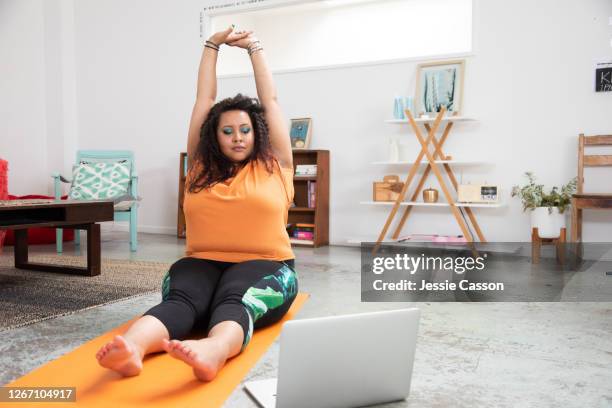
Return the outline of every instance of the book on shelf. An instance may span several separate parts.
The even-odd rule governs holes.
[[[307,240],[314,240],[314,231],[315,225],[310,223],[289,223],[286,227],[288,234],[291,238]]]
[[[315,224],[311,223],[296,223],[295,226],[297,228],[306,229],[311,228],[309,229],[313,229],[315,228]]]
[[[314,233],[312,232],[301,231],[297,231],[293,237],[298,239],[313,240],[314,238]]]
[[[297,164],[296,167],[295,172],[295,176],[299,177],[302,176],[316,176],[317,174],[317,165],[315,164]]]
[[[315,208],[316,206],[316,181],[308,181],[307,184],[307,204],[308,208]]]

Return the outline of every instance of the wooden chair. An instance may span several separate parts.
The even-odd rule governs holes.
[[[100,162],[125,161],[130,169],[130,181],[128,189],[128,194],[133,197],[138,198],[138,176],[136,172],[134,155],[132,151],[111,150],[107,151],[99,150],[78,150],[76,156],[76,165],[83,160],[91,162]],[[131,251],[137,251],[137,225],[138,203],[136,202],[126,209],[121,209],[115,208],[114,217],[114,221],[128,221],[130,233],[130,247]],[[54,180],[54,188],[56,200],[60,198],[62,193],[61,182],[68,183],[72,181],[62,176],[57,172],[53,172],[52,176]],[[57,228],[56,231],[56,245],[58,254],[63,251],[62,238],[62,229]],[[80,234],[79,230],[75,230],[75,246],[80,246]]]
[[[582,213],[583,209],[612,209],[612,193],[586,193],[583,191],[584,179],[584,168],[589,167],[612,166],[612,155],[585,155],[585,147],[598,146],[612,146],[612,135],[587,136],[579,134],[578,161],[577,192],[573,196],[571,200],[571,209],[572,213],[571,222],[571,242],[582,242]]]

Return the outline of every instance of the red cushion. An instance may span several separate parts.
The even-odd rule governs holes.
[[[6,200],[8,196],[8,162],[0,158],[0,200]],[[1,254],[6,232],[6,230],[0,230],[0,252]]]
[[[48,244],[52,244],[56,243],[56,228],[35,228],[28,228],[28,245]],[[51,199],[55,197],[40,195],[35,195],[17,196],[9,195],[8,200],[25,199]],[[72,241],[74,240],[74,229],[63,229],[63,242]],[[13,230],[8,230],[6,236],[4,244],[7,245],[14,245],[14,234]],[[67,199],[67,196],[62,196],[63,200]]]

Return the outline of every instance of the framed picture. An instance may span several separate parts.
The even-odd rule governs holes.
[[[464,60],[456,60],[454,61],[447,61],[419,64],[417,68],[416,93],[415,98],[416,103],[415,107],[417,114],[439,112],[442,106],[446,106],[447,112],[452,115],[459,115],[462,107],[463,85],[465,62]]]
[[[308,149],[310,145],[310,141],[312,130],[312,118],[299,118],[297,119],[291,119],[290,135],[291,143],[292,148],[297,149]]]
[[[595,92],[612,92],[612,61],[608,61],[606,62],[600,62],[596,64],[595,77]]]

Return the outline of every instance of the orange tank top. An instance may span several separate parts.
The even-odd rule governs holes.
[[[195,193],[190,193],[186,187],[183,207],[186,221],[186,256],[229,262],[239,262],[256,259],[263,259],[280,261],[295,258],[286,228],[289,207],[294,195],[293,178],[293,169],[281,168],[278,161],[274,160],[272,174],[268,173],[264,163],[257,160],[247,164],[231,179]]]

